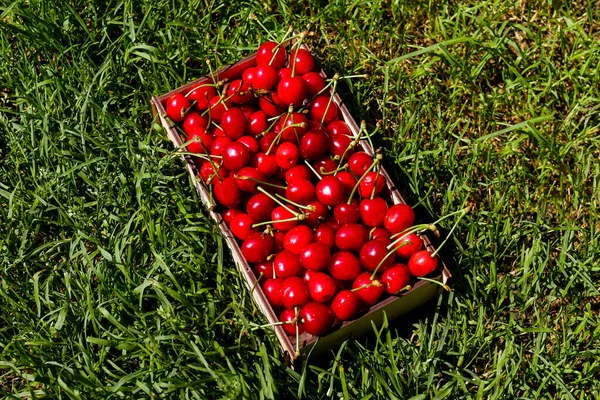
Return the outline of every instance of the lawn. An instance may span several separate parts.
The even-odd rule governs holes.
[[[296,398],[497,399],[537,398],[600,399],[600,161],[600,8],[595,1],[355,1],[261,2],[163,1],[4,1],[0,5],[0,394],[6,398]],[[263,40],[282,38],[290,25],[310,33],[306,39],[328,74],[366,74],[370,76],[340,84],[341,95],[357,119],[381,127],[375,143],[385,151],[384,164],[423,223],[470,205],[473,211],[460,220],[440,253],[453,273],[452,289],[426,307],[374,330],[372,334],[290,369],[280,356],[276,339],[253,303],[223,241],[201,204],[179,157],[151,114],[149,99],[208,73],[208,64],[217,69],[253,52]],[[450,217],[439,225],[444,239],[456,220]]]

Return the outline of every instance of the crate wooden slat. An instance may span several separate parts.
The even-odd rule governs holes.
[[[296,339],[288,336],[281,326],[273,325],[273,329],[280,343],[282,351],[293,361],[300,355],[306,355],[311,349],[315,353],[329,349],[351,337],[357,337],[371,330],[371,320],[378,326],[382,322],[384,312],[390,321],[435,298],[440,292],[440,286],[430,282],[419,280],[412,289],[398,296],[390,296],[372,307],[364,314],[352,321],[347,321],[322,337],[317,338],[306,333],[300,335],[298,346],[301,354],[296,354]],[[206,187],[200,178],[198,170],[190,155],[182,155],[199,197],[220,229],[247,287],[251,292],[254,300],[270,324],[276,324],[278,319],[268,302],[251,268],[245,260],[235,239],[220,214],[213,211],[215,206]],[[205,76],[158,97],[154,96],[151,101],[153,114],[159,118],[175,148],[180,149],[184,142],[176,128],[164,117],[166,100],[175,93],[187,93],[201,84],[212,82],[211,76]],[[256,65],[255,55],[250,55],[236,63],[218,70],[214,75],[216,80],[231,80],[239,78],[245,69]],[[337,93],[332,98],[340,109],[341,119],[345,121],[355,137],[359,134],[359,127]],[[406,202],[394,185],[385,169],[381,166],[381,173],[386,181],[386,195],[395,204]],[[451,278],[451,274],[442,262],[437,275],[432,278],[445,283]],[[366,153],[374,155],[366,140],[361,140],[359,144]],[[422,236],[426,248],[431,251],[435,250],[426,235]],[[311,51],[304,43],[301,48]],[[326,78],[324,71],[320,69],[320,74]]]

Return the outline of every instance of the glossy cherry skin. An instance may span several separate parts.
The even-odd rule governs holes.
[[[215,173],[214,165],[216,167],[218,172],[218,176],[221,178],[227,177],[228,173],[226,169],[223,168],[218,164],[213,165],[210,161],[205,161],[201,166],[200,171],[200,175],[203,181],[207,184],[214,185],[217,180],[220,180]]]
[[[309,226],[315,228],[320,222],[324,221],[328,213],[327,206],[315,199],[307,203],[306,206],[312,208],[311,210],[305,210],[305,214],[308,214],[307,218],[305,218],[304,223]]]
[[[408,285],[411,277],[411,274],[409,269],[406,265],[399,263],[393,265],[385,271],[383,273],[380,280],[383,284],[386,293],[393,295],[397,293]]]
[[[350,137],[343,135],[331,135],[328,144],[331,155],[340,160],[343,156],[345,161],[352,153],[352,140]],[[356,176],[361,176],[360,174]]]
[[[242,80],[246,82],[249,82],[252,87],[254,79],[255,78],[256,68],[254,67],[248,67],[250,68],[246,68],[242,74]]]
[[[224,112],[221,118],[221,127],[227,136],[234,140],[238,139],[244,135],[246,130],[246,118],[244,115],[243,111],[238,108],[232,107]]]
[[[361,272],[362,268],[358,258],[348,251],[338,251],[332,255],[328,270],[330,275],[334,278],[343,281],[353,281]]]
[[[187,146],[188,151],[193,153],[202,154],[206,154],[211,147],[213,143],[214,137],[206,132],[205,128],[199,126],[195,126],[197,127],[189,128],[190,132],[186,138],[186,142],[189,142]]]
[[[330,157],[326,155],[316,160],[313,164],[313,168],[320,174],[331,172],[337,169],[338,167],[338,163],[330,158]]]
[[[319,73],[315,72],[309,72],[302,75],[302,79],[305,81],[306,95],[309,98],[313,97],[322,90],[325,86],[325,82],[323,78]]]
[[[307,284],[303,280],[300,276],[293,276],[284,280],[281,287],[281,299],[283,306],[287,308],[291,308],[297,306],[301,306],[307,303],[310,298]]]
[[[278,205],[268,196],[263,193],[257,193],[248,200],[246,204],[246,212],[251,218],[257,222],[261,222],[268,221],[274,208]]]
[[[304,247],[309,244],[313,242],[313,231],[308,226],[304,225],[298,225],[287,232],[284,239],[284,248],[292,253],[300,255]]]
[[[335,316],[331,308],[322,303],[312,302],[302,306],[299,314],[304,324],[305,331],[310,334],[316,336],[322,335],[332,327],[335,320]]]
[[[303,270],[299,260],[299,256],[287,250],[283,250],[276,255],[274,259],[274,268],[276,276],[281,278],[285,278],[293,276],[299,276],[302,274]]]
[[[340,225],[349,224],[353,224],[359,221],[359,207],[356,201],[352,200],[350,204],[343,202],[338,203],[334,208],[334,216],[337,221]]]
[[[368,198],[363,199],[360,203],[359,210],[360,218],[364,225],[371,228],[383,226],[384,221],[386,214],[388,210],[388,204],[382,197],[376,197],[372,199]]]
[[[324,204],[330,206],[334,206],[342,200],[344,196],[344,186],[338,178],[334,176],[324,176],[318,183],[316,187],[316,196],[319,201]]]
[[[364,304],[371,306],[375,304],[381,297],[384,292],[384,285],[377,279],[371,280],[371,273],[365,272],[359,275],[353,282],[353,286],[354,291]]]
[[[275,156],[277,165],[284,170],[288,170],[297,164],[299,157],[299,152],[297,146],[289,142],[285,142],[281,143],[277,149]]]
[[[394,246],[397,250],[396,251],[396,255],[401,258],[408,259],[414,255],[417,251],[421,250],[423,244],[423,240],[419,236],[414,233],[410,233],[410,234],[402,236]],[[398,246],[403,245],[402,248]]]
[[[208,125],[208,121],[198,113],[194,111],[190,111],[186,116],[183,125],[184,132],[189,135],[196,128],[201,128],[206,129]],[[210,146],[207,147],[210,148]]]
[[[280,278],[274,278],[272,279],[267,279],[263,284],[262,288],[265,295],[271,306],[276,307],[282,307],[281,296],[281,287],[284,279]]]
[[[216,122],[220,122],[223,115],[227,109],[231,106],[231,102],[223,100],[220,95],[215,95],[217,96],[212,97],[209,104],[209,113],[211,120]]]
[[[387,247],[392,242],[390,238],[390,232],[388,231],[384,228],[378,227],[379,228],[375,228],[370,232],[370,236],[372,240],[377,240],[382,241]]]
[[[350,137],[354,136],[351,131],[347,124],[344,121],[340,120],[336,120],[334,121],[333,121],[327,125],[327,130],[330,135],[343,135],[350,136]]]
[[[251,82],[238,79],[231,82],[228,86],[226,93],[226,95],[232,103],[241,105],[247,103],[253,99],[253,95],[250,89]]]
[[[233,234],[237,239],[244,240],[252,233],[258,232],[251,226],[256,222],[247,214],[243,213],[236,216],[232,221],[230,225],[230,229]]]
[[[266,113],[270,117],[275,117],[279,115],[284,111],[284,107],[280,103],[279,97],[276,92],[271,92],[259,98],[259,105],[260,109]]]
[[[359,177],[363,175],[373,163],[373,158],[365,152],[360,151],[352,154],[348,160],[349,170],[355,175]]]
[[[256,135],[260,134],[268,129],[269,125],[267,119],[268,118],[265,112],[261,110],[258,110],[251,115],[247,120],[247,131],[249,134]]]
[[[311,103],[311,107],[309,113],[310,119],[317,121],[321,121],[325,124],[331,122],[337,118],[338,113],[339,109],[337,105],[333,99],[330,103],[330,97],[327,95],[318,95]]]
[[[353,189],[356,184],[357,181],[353,174],[349,172],[345,171],[338,171],[335,176],[341,181],[344,187],[344,198],[350,197],[349,196]]]
[[[315,187],[307,180],[300,178],[298,178],[289,183],[287,187],[285,197],[290,200],[294,202],[299,204],[304,205],[310,202],[314,198],[315,194]]]
[[[294,69],[296,76],[300,76],[312,71],[314,67],[315,63],[314,59],[310,52],[304,49],[299,49],[293,52],[290,56],[290,60],[289,65]]]
[[[243,242],[241,247],[242,253],[248,262],[253,263],[260,263],[265,261],[270,254],[272,254],[274,247],[274,240],[271,235],[262,233],[250,233]]]
[[[288,77],[280,80],[277,86],[277,91],[280,101],[283,106],[287,107],[293,104],[296,108],[300,107],[306,97],[306,93],[305,82],[303,78],[299,76],[294,77]]]
[[[268,41],[261,44],[258,49],[256,55],[256,61],[257,65],[265,64],[270,66],[276,69],[279,69],[283,67],[287,61],[287,53],[284,47],[280,46],[276,43],[271,41]]]
[[[284,250],[284,243],[285,235],[283,232],[279,231],[275,231],[273,234],[274,240],[274,252],[272,253],[278,253]]]
[[[328,139],[326,134],[321,131],[315,131],[311,130],[303,135],[300,141],[299,147],[300,155],[305,159],[310,161],[319,159],[321,157],[327,152],[328,144]]]
[[[300,256],[300,262],[303,267],[309,270],[317,271],[321,271],[327,269],[329,265],[331,257],[331,252],[329,247],[321,243],[313,242],[306,245],[301,249]]]
[[[237,171],[244,167],[249,163],[251,156],[249,149],[245,145],[236,142],[232,142],[225,146],[223,150],[222,159],[224,167],[231,171]]]
[[[281,132],[281,137],[282,141],[291,142],[295,144],[298,144],[303,136],[308,130],[308,121],[306,117],[302,114],[297,112],[293,112],[287,114],[280,119],[281,124],[277,125]]]
[[[335,296],[331,303],[332,310],[337,318],[342,321],[352,320],[357,314],[361,306],[361,301],[359,297],[353,292],[349,290],[342,290]]]
[[[252,85],[255,89],[259,89],[270,90],[274,87],[276,83],[278,78],[276,70],[272,67],[268,65],[262,64],[255,67],[254,76],[252,81]]]
[[[339,249],[354,252],[359,252],[362,246],[368,241],[369,233],[367,229],[362,224],[345,224],[340,227],[336,233],[335,241],[336,245]]]
[[[265,176],[270,177],[276,174],[279,168],[276,162],[275,154],[268,155],[263,152],[259,152],[253,159],[253,164],[255,164],[257,169],[265,175]]]
[[[406,204],[397,204],[389,208],[384,219],[384,226],[389,232],[393,234],[398,233],[408,228],[413,225],[415,216],[414,212],[411,207]]]
[[[438,260],[437,256],[432,258],[431,255],[432,253],[427,250],[421,250],[416,253],[409,259],[408,263],[408,267],[412,275],[419,277],[425,276],[431,273],[436,269],[438,264]]]
[[[289,336],[293,336],[302,334],[305,330],[304,328],[304,324],[297,320],[296,315],[296,310],[293,308],[284,309],[280,315],[279,320],[282,322],[288,322],[281,325],[284,330]]]
[[[223,136],[219,136],[221,137],[215,137],[212,143],[210,150],[210,155],[215,156],[222,156],[226,146],[233,142],[232,141],[229,137]]]
[[[244,135],[236,140],[236,142],[240,143],[246,146],[249,150],[251,155],[253,156],[259,152],[259,146],[257,141],[254,137],[246,135]]]
[[[358,192],[362,198],[370,198],[372,195],[377,196],[381,193],[385,185],[385,179],[382,175],[375,171],[370,171],[372,172],[367,173],[359,185]]]
[[[287,232],[298,224],[300,220],[292,220],[284,222],[279,222],[277,221],[288,220],[294,218],[294,215],[288,211],[285,207],[281,206],[276,206],[271,213],[271,220],[274,221],[272,224],[274,228],[282,232]]]
[[[230,177],[224,177],[221,181],[217,180],[213,187],[213,195],[216,201],[220,204],[228,208],[234,208],[238,206],[241,200],[241,192],[234,178]]]
[[[264,261],[256,264],[253,269],[256,279],[262,279],[260,280],[270,279],[274,278],[273,272],[273,262],[271,261]]]
[[[186,114],[191,105],[190,100],[186,98],[183,94],[179,93],[175,93],[167,99],[166,108],[166,113],[168,117],[176,123],[179,123],[183,121]]]
[[[305,165],[301,164],[298,164],[293,167],[289,169],[285,172],[285,176],[286,182],[291,183],[297,179],[302,179],[310,182],[313,176],[309,168]]]
[[[377,240],[370,240],[361,247],[359,255],[360,262],[365,269],[372,272],[377,268],[381,261],[385,259],[379,268],[379,272],[383,271],[394,263],[394,256],[392,255],[386,258],[388,251],[384,242]]]
[[[328,224],[323,223],[318,226],[319,227],[315,230],[314,237],[315,242],[320,243],[325,245],[330,249],[334,248],[335,244],[335,230]]]
[[[279,79],[280,80],[292,77],[292,73],[293,73],[292,69],[287,67],[283,67],[285,68],[282,68],[277,71]]]
[[[243,211],[237,208],[230,208],[223,212],[222,215],[223,219],[227,226],[230,226],[231,223],[235,217],[241,214],[243,214]]]
[[[187,97],[188,101],[197,101],[196,106],[198,110],[204,110],[208,109],[209,105],[210,99],[217,95],[217,92],[214,86],[210,85],[203,84],[195,88],[191,91]]]
[[[310,296],[314,301],[321,303],[327,302],[333,298],[337,291],[337,286],[334,280],[328,275],[322,272],[318,272],[313,275],[308,283],[308,287]]]
[[[259,185],[258,181],[264,182],[266,179],[265,175],[256,168],[247,166],[238,170],[234,175],[239,188],[244,192],[251,193],[258,193],[257,186]]]

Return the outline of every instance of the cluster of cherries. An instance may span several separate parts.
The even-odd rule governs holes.
[[[332,98],[339,76],[327,81],[315,69],[315,62],[311,54],[298,45],[286,50],[284,45],[268,41],[260,46],[256,55],[256,65],[245,69],[239,79],[202,84],[185,94],[177,92],[166,101],[166,114],[185,137],[187,151],[193,155],[203,181],[209,189],[224,220],[239,243],[243,255],[253,270],[270,304],[279,315],[282,327],[290,335],[308,334],[321,335],[342,321],[351,320],[387,295],[395,295],[410,288],[411,279],[428,275],[438,266],[437,256],[424,249],[420,233],[433,227],[429,225],[414,225],[413,209],[405,204],[391,204],[385,178],[381,173],[379,152],[367,153],[359,144],[364,126],[356,137],[340,117],[339,107]]]

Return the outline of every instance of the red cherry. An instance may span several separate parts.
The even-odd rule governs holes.
[[[337,291],[337,287],[335,281],[330,276],[322,272],[318,272],[313,275],[308,283],[308,287],[310,296],[314,301],[321,303],[327,302],[333,298]]]
[[[343,199],[344,195],[344,186],[338,178],[334,176],[324,176],[319,182],[316,187],[316,195],[318,200],[322,203],[326,205],[333,206],[339,203]]]
[[[328,211],[327,206],[315,199],[315,200],[311,201],[306,204],[307,207],[312,208],[312,210],[306,210],[305,212],[308,216],[305,218],[304,223],[309,226],[314,228],[318,224],[322,221],[324,221],[327,215]]]
[[[351,251],[356,252],[360,251],[361,247],[368,241],[369,234],[366,228],[360,224],[346,224],[341,226],[336,233],[335,240],[336,246],[341,250]]]
[[[299,76],[291,77],[281,79],[277,87],[277,92],[279,96],[280,102],[283,106],[287,107],[293,104],[297,108],[301,106],[306,96],[305,80]]]
[[[268,133],[264,135],[259,139],[259,143],[260,151],[266,154],[267,150],[269,153],[274,155],[276,148],[277,150],[277,145],[274,143],[277,138],[278,135],[274,132],[268,132]]]
[[[251,134],[256,135],[260,134],[268,129],[269,125],[267,119],[268,118],[265,112],[261,110],[259,110],[251,114],[251,115],[247,120],[247,131]]]
[[[329,145],[328,143],[329,150],[332,156],[339,158],[343,156],[345,161],[351,154],[352,146],[351,146],[353,142],[351,138],[345,135],[331,135],[329,139]],[[362,175],[356,175],[361,176]]]
[[[175,93],[167,99],[166,108],[166,113],[168,117],[176,123],[182,122],[191,104],[189,100],[181,93]]]
[[[270,177],[276,174],[279,168],[276,162],[275,155],[268,155],[263,152],[261,153],[257,153],[254,159],[254,164],[256,164],[256,168],[266,176]]]
[[[250,89],[250,82],[238,79],[231,82],[228,86],[226,93],[226,95],[232,103],[237,104],[243,104],[247,103],[253,99],[253,95]]]
[[[200,169],[200,174],[203,180],[207,184],[214,185],[217,180],[219,180],[215,171],[213,165],[210,161],[205,161],[202,165]],[[220,164],[215,164],[218,172],[218,175],[221,179],[228,176],[228,173],[226,169],[222,168]]]
[[[309,244],[313,241],[313,232],[308,226],[304,225],[298,225],[287,232],[284,239],[284,248],[292,253],[300,255],[304,247]]]
[[[245,240],[251,233],[257,232],[257,230],[252,228],[252,225],[256,222],[248,215],[243,213],[236,216],[232,221],[230,225],[230,229],[233,234],[237,238],[241,240]]]
[[[259,263],[258,263],[254,266],[253,271],[255,275],[256,279],[270,279],[274,278],[273,271],[273,262],[271,261],[264,261]]]
[[[409,259],[408,263],[408,267],[412,275],[419,277],[427,275],[434,271],[437,267],[438,263],[437,257],[431,257],[431,253],[427,250],[421,250],[416,253]]]
[[[371,240],[362,245],[360,250],[359,257],[361,263],[366,270],[373,272],[377,267],[384,258],[385,260],[379,268],[379,271],[383,271],[394,263],[394,256],[392,255],[386,258],[388,251],[385,243],[379,240]]]
[[[382,274],[381,281],[383,283],[386,293],[393,295],[397,293],[408,285],[411,277],[410,269],[404,264],[399,263],[391,266]]]
[[[239,209],[235,208],[232,208],[228,209],[224,212],[222,214],[223,219],[227,226],[231,226],[230,225],[234,218],[238,215],[243,214],[243,211]]]
[[[379,227],[383,225],[386,214],[388,210],[388,204],[382,197],[376,197],[372,199],[368,198],[363,199],[360,203],[360,217],[362,221],[366,226],[371,228],[375,227]]]
[[[303,270],[299,260],[299,256],[287,250],[283,250],[276,255],[274,259],[274,268],[276,275],[281,278],[285,278],[293,276],[299,276],[302,274]]]
[[[387,247],[390,243],[391,245],[390,235],[389,231],[388,231],[384,228],[379,227],[372,230],[370,235],[372,240],[378,240],[383,242]]]
[[[300,155],[305,159],[310,161],[318,159],[324,155],[327,151],[328,147],[328,139],[326,134],[321,131],[315,131],[311,130],[303,135],[300,141],[299,147]]]
[[[259,98],[259,105],[260,109],[266,113],[270,117],[275,117],[279,115],[283,112],[283,107],[280,103],[279,97],[276,92],[270,92]]]
[[[276,206],[276,203],[268,196],[263,193],[257,193],[249,199],[246,204],[246,212],[257,222],[262,222],[267,221],[271,217],[271,213]]]
[[[258,169],[253,167],[248,166],[240,169],[234,175],[239,188],[244,192],[253,193],[258,193],[257,187],[258,183],[256,181],[264,182],[266,178]]]
[[[322,303],[312,302],[302,306],[299,314],[303,321],[306,332],[312,335],[317,336],[321,335],[328,331],[333,325],[335,318],[332,309]]]
[[[302,78],[305,82],[306,94],[308,98],[314,97],[318,93],[325,87],[325,81],[323,77],[319,73],[315,72],[309,72],[302,75]]]
[[[276,222],[272,222],[273,228],[274,228],[282,232],[286,232],[299,224],[299,220],[290,220],[294,218],[294,215],[288,211],[285,207],[279,206],[274,208],[271,214],[271,220]],[[278,222],[276,221],[289,220],[285,222]]]
[[[357,152],[352,154],[348,160],[349,169],[354,175],[359,177],[363,175],[369,168],[373,163],[373,158],[365,152]]]
[[[241,248],[242,253],[248,262],[253,263],[260,263],[265,261],[268,256],[272,254],[274,247],[274,240],[271,235],[262,233],[250,233],[243,242]]]
[[[327,95],[319,95],[311,102],[311,106],[309,114],[311,119],[317,121],[321,121],[325,124],[331,122],[337,118],[338,113],[339,109],[337,104],[332,99],[330,103],[330,97]]]
[[[307,303],[310,298],[307,284],[303,280],[301,277],[296,276],[292,276],[284,280],[282,284],[281,291],[281,297],[282,303],[284,307],[291,308],[297,306],[301,306]]]
[[[272,253],[278,253],[284,250],[284,241],[285,235],[283,232],[279,231],[275,231],[273,234],[274,240],[275,241],[274,252]]]
[[[342,183],[344,187],[344,195],[346,199],[349,196],[353,189],[356,184],[357,181],[353,174],[349,172],[345,171],[340,171],[335,175]]]
[[[286,182],[290,183],[297,179],[302,179],[310,182],[312,177],[312,173],[309,168],[305,165],[302,164],[298,164],[293,167],[289,169],[285,172],[285,178]]]
[[[204,128],[198,126],[188,129],[192,132],[186,137],[186,142],[189,142],[187,146],[188,151],[194,153],[201,154],[205,154],[211,147],[214,141],[214,137],[206,132],[205,128]]]
[[[217,180],[213,187],[213,196],[217,202],[225,207],[229,208],[233,208],[237,207],[240,202],[241,198],[241,192],[234,178],[230,177],[224,177],[221,181]]]
[[[299,152],[297,146],[292,143],[288,142],[284,142],[279,145],[275,154],[276,160],[277,165],[284,170],[287,170],[297,164],[299,156]]]
[[[371,306],[375,304],[379,299],[382,295],[384,291],[384,286],[379,280],[375,279],[371,280],[371,273],[366,272],[362,273],[354,280],[353,285],[354,292],[361,300],[365,305]]]
[[[224,101],[219,95],[215,95],[217,96],[212,97],[209,104],[209,111],[210,117],[213,121],[217,122],[221,121],[222,116],[225,112],[230,106],[230,101]]]
[[[251,86],[253,85],[253,81],[255,77],[256,68],[254,67],[248,67],[242,74],[242,80],[249,83]]]
[[[415,216],[414,212],[411,207],[406,204],[396,204],[388,209],[384,221],[384,226],[389,232],[393,234],[398,233],[408,228],[413,225]]]
[[[348,251],[338,251],[332,255],[328,270],[330,275],[334,278],[343,281],[350,281],[355,279],[360,273],[362,269],[358,258]]]
[[[220,156],[222,155],[225,148],[228,144],[232,143],[232,141],[229,137],[223,136],[218,136],[220,137],[215,137],[211,146],[210,151],[210,155],[215,156]]]
[[[315,187],[308,181],[304,179],[298,178],[289,183],[287,187],[285,197],[290,201],[304,205],[310,202],[314,198],[315,192]]]
[[[290,60],[289,65],[294,69],[296,76],[303,75],[313,70],[315,63],[314,59],[310,52],[304,49],[299,49],[293,52],[290,56]]]
[[[256,105],[255,102],[249,102],[251,103],[242,104],[238,106],[243,112],[247,120],[251,117],[250,116],[258,110]]]
[[[225,147],[222,156],[223,165],[230,171],[238,171],[249,163],[251,155],[248,149],[245,145],[236,142],[232,142]]]
[[[396,253],[397,256],[406,259],[408,259],[414,255],[418,251],[422,249],[423,243],[422,239],[414,233],[410,233],[399,238],[394,247],[397,248]],[[398,246],[403,245],[402,248]]]
[[[281,287],[283,282],[283,278],[275,278],[271,279],[267,279],[262,286],[265,296],[270,304],[274,307],[278,307],[282,306],[281,297]]]
[[[274,87],[276,83],[278,78],[276,70],[272,67],[268,65],[263,64],[259,65],[255,68],[252,84],[255,89],[259,89],[270,90]]]
[[[335,297],[332,301],[331,306],[332,310],[337,318],[342,321],[346,321],[351,319],[355,317],[359,310],[361,306],[361,302],[359,297],[353,292],[349,290],[341,290]]]
[[[353,137],[354,136],[351,131],[347,124],[344,121],[340,120],[336,120],[334,121],[333,121],[327,125],[327,131],[328,131],[330,135],[344,135]],[[361,176],[362,174],[358,175],[357,173],[357,176]]]
[[[300,253],[300,262],[303,267],[310,270],[319,271],[325,270],[329,265],[331,257],[330,247],[326,245],[321,243],[314,242],[308,244],[303,247]]]
[[[250,153],[252,156],[258,153],[259,151],[259,146],[257,140],[250,136],[246,135],[237,139],[236,141],[245,145],[249,149]]]
[[[287,67],[283,67],[285,68],[282,68],[277,71],[279,79],[280,80],[292,77],[292,69]]]
[[[385,184],[385,179],[382,175],[375,171],[371,171],[365,176],[359,186],[359,193],[362,198],[370,198],[374,192],[374,196],[378,196],[384,188]]]
[[[303,276],[302,277],[304,282],[308,284],[310,280],[312,277],[316,272],[312,270],[306,269]]]
[[[257,65],[265,64],[271,66],[276,69],[282,68],[287,61],[287,54],[285,48],[272,41],[267,41],[260,45],[257,51],[256,56],[256,61]]]
[[[284,309],[280,315],[279,320],[285,323],[281,325],[284,330],[289,336],[293,336],[302,334],[305,330],[304,328],[304,324],[297,320],[296,315],[296,310],[293,308]]]
[[[337,221],[340,225],[349,224],[353,224],[359,221],[359,208],[356,200],[352,200],[350,204],[343,202],[337,204],[334,208],[334,216]]]
[[[208,125],[208,121],[203,117],[195,111],[190,111],[185,118],[183,125],[184,132],[188,135],[192,133],[195,129],[200,128],[206,129]]]
[[[315,242],[320,243],[325,245],[330,249],[334,247],[335,243],[335,231],[330,225],[326,224],[320,224],[315,231],[314,236]]]
[[[279,120],[281,122],[279,127],[280,129],[282,141],[292,142],[297,145],[303,136],[308,130],[308,122],[306,117],[302,114],[296,112],[292,112],[287,114]]]
[[[318,159],[313,165],[313,168],[321,174],[331,172],[337,169],[338,166],[339,165],[328,156],[322,156],[324,157]]]
[[[210,99],[217,95],[217,91],[213,85],[201,84],[201,85],[193,89],[192,90],[187,97],[189,101],[197,101],[196,107],[200,110],[205,110],[209,108]]]
[[[246,117],[241,109],[232,107],[224,112],[221,118],[221,127],[227,136],[234,140],[239,138],[243,136],[245,132],[246,128]]]

